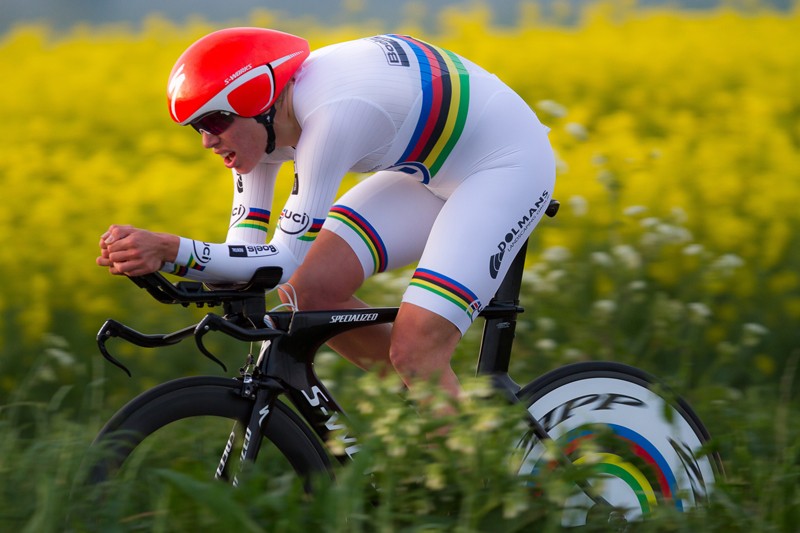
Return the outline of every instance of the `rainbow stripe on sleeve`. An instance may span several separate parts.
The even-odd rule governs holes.
[[[329,217],[336,220],[340,221],[356,233],[363,241],[366,245],[373,259],[375,273],[386,271],[388,260],[388,256],[384,243],[372,225],[364,218],[359,214],[350,208],[343,205],[334,205],[329,212]]]
[[[240,222],[236,226],[236,228],[245,228],[261,230],[267,233],[270,221],[270,211],[265,209],[253,208],[249,208],[247,216]]]
[[[462,134],[466,121],[470,97],[469,75],[461,60],[453,52],[433,46],[408,36],[390,35],[389,37],[403,41],[412,49],[417,59],[421,73],[423,97],[422,109],[410,142],[397,164],[408,162],[420,162],[429,169],[431,178],[435,175],[444,163]]]
[[[205,266],[197,262],[193,255],[190,255],[187,265],[187,267],[195,270],[202,271],[205,269]]]
[[[313,219],[312,224],[308,231],[298,238],[298,240],[308,242],[314,241],[317,237],[323,226],[325,219]]]

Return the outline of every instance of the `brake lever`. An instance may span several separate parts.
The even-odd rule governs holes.
[[[250,329],[241,327],[234,324],[222,317],[212,313],[208,313],[197,325],[194,332],[195,338],[198,348],[205,356],[219,364],[223,369],[227,370],[226,366],[205,347],[202,338],[210,331],[219,331],[238,340],[249,342],[263,341],[280,336],[283,332],[273,328],[264,328]]]
[[[172,333],[151,335],[143,334],[113,319],[107,319],[97,334],[97,343],[100,351],[104,358],[127,373],[130,378],[132,375],[128,368],[110,354],[105,345],[106,341],[114,336],[141,347],[150,348],[166,346],[176,344],[191,335],[195,330],[195,326],[192,325]]]
[[[130,370],[123,364],[109,353],[105,345],[106,341],[111,338],[119,336],[119,327],[125,327],[125,326],[116,321],[109,319],[103,324],[96,337],[99,350],[106,360],[124,371],[129,377],[132,377]]]
[[[219,322],[224,320],[217,315],[209,313],[198,323],[194,330],[194,335],[196,344],[199,350],[202,354],[222,367],[223,371],[227,372],[227,368],[225,364],[208,350],[203,343],[203,338],[207,333],[213,329],[215,331],[220,329],[218,326]]]

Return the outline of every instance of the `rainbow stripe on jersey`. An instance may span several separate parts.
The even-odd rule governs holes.
[[[421,111],[413,134],[408,146],[396,164],[411,162],[422,163],[428,170],[432,179],[444,163],[462,134],[466,121],[470,97],[469,75],[466,68],[458,56],[447,50],[433,46],[408,36],[389,35],[389,37],[402,41],[410,47],[417,59],[420,69],[423,98]]]
[[[385,245],[375,229],[365,218],[350,208],[343,205],[334,205],[329,212],[329,217],[343,223],[358,235],[366,245],[373,259],[374,268],[375,274],[386,270],[388,261],[388,257]]]

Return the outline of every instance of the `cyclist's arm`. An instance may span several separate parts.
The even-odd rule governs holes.
[[[266,241],[276,178],[282,161],[292,158],[293,150],[289,149],[265,158],[253,171],[243,176],[233,171],[233,204],[228,232],[225,243],[210,243],[181,237],[175,262],[164,263],[163,271],[201,281],[240,282],[249,280],[257,268],[264,266],[281,266],[284,271],[283,282],[296,269],[298,262],[289,251],[278,245],[267,245]]]
[[[280,266],[283,270],[282,283],[286,281],[301,263],[322,225],[343,177],[358,161],[388,144],[395,134],[393,123],[383,110],[364,100],[350,98],[320,105],[301,119],[303,131],[296,153],[297,184],[284,209],[275,234],[269,244],[264,244],[265,232],[249,223],[243,223],[236,211],[240,206],[235,197],[231,228],[226,243],[216,244],[182,238],[176,261],[164,265],[164,271],[202,281],[231,282],[248,281],[257,268],[264,266]],[[254,214],[263,216],[271,205],[277,166],[269,174],[266,169],[260,167],[244,177],[245,192],[252,180],[262,192],[253,194],[250,202],[241,204],[250,213],[251,208],[257,209]]]
[[[389,145],[396,132],[393,122],[384,110],[365,100],[357,98],[350,98],[325,103],[298,117],[302,127],[302,134],[296,150],[296,186],[286,203],[270,243],[281,249],[287,249],[301,263],[322,227],[345,174],[357,165],[361,167],[370,165],[369,161]],[[375,169],[359,168],[362,172]]]

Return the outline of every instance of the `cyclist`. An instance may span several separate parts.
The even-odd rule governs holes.
[[[161,270],[202,281],[247,281],[259,266],[277,265],[296,294],[298,307],[303,310],[366,307],[353,295],[368,276],[416,263],[393,326],[361,328],[331,340],[331,347],[363,368],[389,362],[407,384],[434,378],[453,396],[460,388],[449,361],[462,335],[495,292],[519,248],[544,214],[554,187],[555,164],[546,129],[523,100],[496,77],[461,56],[409,36],[383,35],[333,45],[311,52],[305,39],[278,31],[255,28],[230,28],[211,33],[191,45],[178,59],[169,77],[167,92],[169,112],[176,124],[190,125],[200,133],[203,147],[216,153],[233,175],[233,207],[225,243],[211,243],[114,224],[101,236],[98,262],[113,274],[140,275]],[[295,183],[270,239],[268,235],[274,186],[280,165],[294,160]],[[334,196],[344,175],[351,171],[370,175],[334,202]]]

